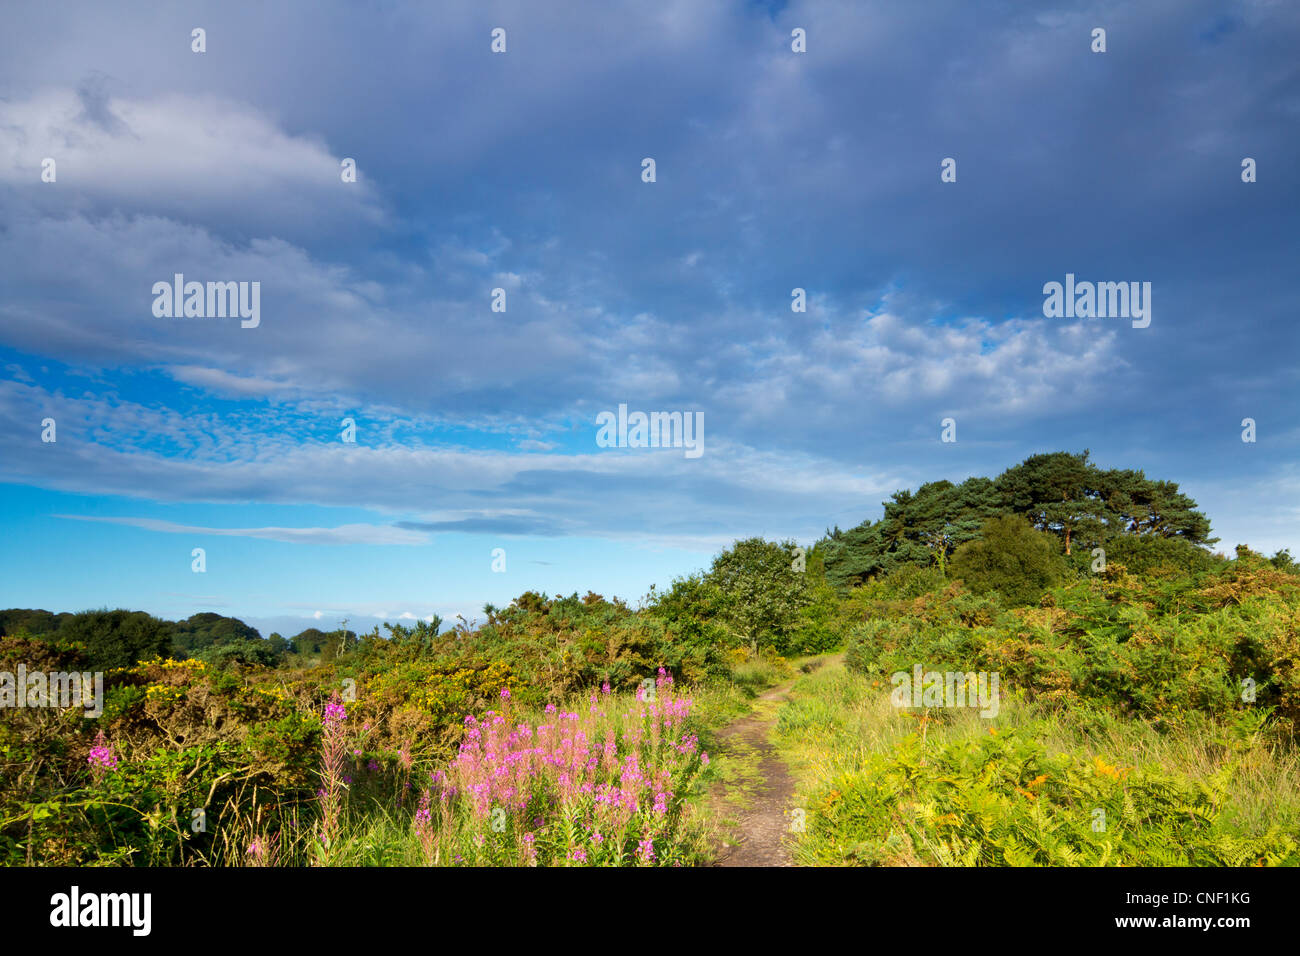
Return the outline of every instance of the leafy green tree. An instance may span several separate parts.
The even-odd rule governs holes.
[[[174,641],[177,651],[186,655],[194,654],[204,648],[245,641],[261,640],[260,632],[236,618],[209,612],[202,612],[193,615],[187,619],[173,624]]]
[[[65,613],[56,614],[42,609],[26,609],[13,608],[0,611],[0,635],[13,636],[24,630],[32,636],[45,637],[54,635],[71,614]]]
[[[327,637],[325,633],[313,627],[305,629],[290,639],[290,651],[295,654],[305,656],[318,654]]]
[[[978,594],[997,592],[1008,605],[1034,604],[1048,588],[1063,579],[1065,564],[1052,537],[1035,529],[1026,519],[1013,515],[1004,515],[985,522],[980,539],[963,544],[954,553],[950,567],[953,576],[962,580],[970,590]]]
[[[144,612],[121,609],[111,610],[101,609],[73,614],[64,622],[57,635],[61,640],[84,643],[90,667],[104,670],[135,665],[140,660],[169,655],[172,647],[172,624]]]
[[[1116,534],[1107,539],[1104,545],[1105,558],[1108,565],[1121,565],[1131,573],[1143,573],[1161,567],[1175,569],[1185,574],[1192,574],[1212,570],[1222,562],[1204,548],[1183,539],[1144,535]],[[1090,554],[1081,554],[1079,568],[1090,570],[1092,559]]]
[[[728,632],[721,622],[725,598],[718,584],[698,573],[676,578],[668,590],[656,592],[653,584],[646,603],[650,613],[664,621],[671,632],[685,644],[725,645],[735,644],[728,637]]]
[[[945,481],[926,483],[915,492],[900,490],[882,504],[884,512],[880,521],[868,521],[845,533],[837,529],[818,544],[824,550],[827,581],[840,588],[862,583],[869,578],[889,573],[905,565],[936,565],[943,569],[956,546],[979,537],[981,522],[1005,510],[992,480],[974,476],[958,485]]]
[[[337,630],[330,632],[324,636],[324,640],[319,650],[321,662],[327,662],[334,661],[339,657],[357,649],[360,643],[359,635],[347,628],[347,620],[345,619]]]
[[[737,542],[717,556],[704,580],[719,592],[720,618],[757,650],[760,644],[780,648],[785,644],[801,623],[801,610],[812,602],[805,573],[794,570],[796,546],[792,540],[779,544],[756,537]]]

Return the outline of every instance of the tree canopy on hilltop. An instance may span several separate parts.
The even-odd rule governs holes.
[[[959,484],[944,480],[923,484],[915,493],[901,489],[883,504],[884,515],[845,532],[835,528],[820,544],[829,582],[843,588],[907,564],[943,566],[961,544],[979,539],[985,522],[1001,515],[1017,515],[1027,519],[1035,529],[1057,535],[1067,556],[1080,549],[1091,550],[1120,535],[1178,539],[1196,546],[1213,544],[1209,520],[1175,482],[1148,479],[1141,470],[1097,468],[1086,449],[1083,453],[1056,452],[1034,455],[995,478],[973,477]]]

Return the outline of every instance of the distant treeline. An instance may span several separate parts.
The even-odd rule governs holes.
[[[356,641],[356,633],[340,629],[329,633],[310,627],[288,640],[277,632],[264,639],[258,630],[238,619],[210,612],[198,613],[174,623],[141,611],[99,609],[74,613],[14,608],[0,611],[0,636],[29,636],[61,644],[83,643],[92,666],[99,668],[130,667],[140,660],[156,657],[197,658],[219,665],[231,662],[263,664],[274,667],[292,654],[304,658],[332,659],[349,640]]]

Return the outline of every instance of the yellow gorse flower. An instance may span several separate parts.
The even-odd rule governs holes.
[[[171,685],[155,683],[148,686],[146,690],[146,698],[150,700],[163,701],[174,701],[179,699],[184,696],[184,692],[182,688]]]
[[[187,659],[183,660],[165,659],[159,656],[151,659],[139,661],[135,668],[120,668],[114,669],[113,673],[134,671],[146,667],[159,666],[166,670],[178,670],[194,672],[206,671],[207,663],[197,659]]]

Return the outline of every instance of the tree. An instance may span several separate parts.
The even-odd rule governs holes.
[[[260,632],[236,618],[224,616],[211,612],[201,612],[173,625],[175,649],[185,655],[193,654],[205,648],[245,641],[262,640]]]
[[[328,640],[328,635],[316,628],[312,627],[303,630],[290,640],[290,649],[292,653],[306,657],[319,654]]]
[[[656,592],[652,584],[647,604],[648,610],[656,617],[661,618],[679,639],[688,644],[712,644],[727,643],[725,631],[718,622],[722,617],[726,598],[717,584],[703,574],[696,573],[674,579],[670,588],[662,592]]]
[[[1105,504],[1099,492],[1102,475],[1089,461],[1089,450],[1080,454],[1063,452],[1035,455],[1003,473],[996,481],[997,490],[1007,510],[1025,516],[1039,531],[1054,531],[1062,537],[1066,556],[1071,553],[1074,535],[1083,532],[1092,541],[1100,540],[1106,524]]]
[[[1282,549],[1278,551],[1269,559],[1271,564],[1276,568],[1290,574],[1300,574],[1300,565],[1291,556],[1289,549]]]
[[[845,533],[837,529],[818,544],[825,549],[827,581],[842,589],[908,565],[937,565],[942,571],[956,548],[980,537],[982,524],[994,516],[1009,514],[1022,515],[1038,530],[1058,535],[1066,555],[1105,544],[1117,535],[1143,535],[1182,539],[1194,545],[1212,544],[1209,521],[1173,481],[1149,481],[1141,471],[1097,469],[1086,450],[1081,453],[1058,452],[1034,455],[995,478],[972,477],[955,486],[951,481],[929,482],[913,492],[901,489],[883,504],[883,516],[877,521],[866,521]]]
[[[142,660],[170,654],[172,646],[172,625],[144,612],[100,609],[75,614],[65,621],[58,634],[59,639],[85,644],[90,667],[107,670],[120,667],[130,667]]]
[[[217,645],[213,645],[203,649],[197,656],[217,669],[224,669],[235,663],[250,665],[276,666],[277,659],[268,642],[259,638],[252,640],[243,640]]]
[[[56,614],[42,609],[13,609],[0,610],[0,635],[11,636],[17,634],[21,629],[32,635],[38,637],[52,636],[57,632],[64,622],[73,616],[65,612]]]
[[[779,544],[756,537],[737,542],[718,556],[705,576],[705,583],[717,589],[720,595],[721,618],[756,649],[762,644],[780,648],[801,623],[800,611],[811,602],[806,574],[793,570],[797,547],[792,540]]]
[[[1183,539],[1145,535],[1117,534],[1109,537],[1104,548],[1107,565],[1121,565],[1131,573],[1144,573],[1161,566],[1176,569],[1185,574],[1192,574],[1212,569],[1220,563],[1210,552]],[[1084,555],[1085,562],[1090,562],[1088,556]]]
[[[339,632],[326,633],[312,626],[301,632],[290,641],[290,647],[293,653],[306,657],[318,656],[331,661],[343,645],[344,635]],[[348,640],[355,641],[357,636],[354,632],[346,631]]]
[[[1014,515],[1004,515],[989,520],[983,527],[981,538],[964,544],[955,551],[950,565],[952,574],[963,581],[970,590],[978,594],[997,592],[1008,605],[1034,604],[1048,587],[1060,581],[1064,573],[1065,565],[1051,536],[1034,528],[1025,518]]]
[[[1114,530],[1132,534],[1149,534],[1164,537],[1177,537],[1197,545],[1212,545],[1220,539],[1210,537],[1210,522],[1197,508],[1195,501],[1181,492],[1176,482],[1148,480],[1142,471],[1114,470],[1105,473],[1100,488],[1114,521]]]
[[[871,577],[890,572],[906,564],[945,566],[948,558],[958,545],[978,537],[981,523],[1004,509],[991,479],[973,477],[956,486],[948,480],[923,484],[915,493],[902,489],[881,505],[885,513],[878,522],[867,521],[847,532],[837,531],[819,543],[825,553],[826,578],[832,584],[841,588],[861,583]]]

